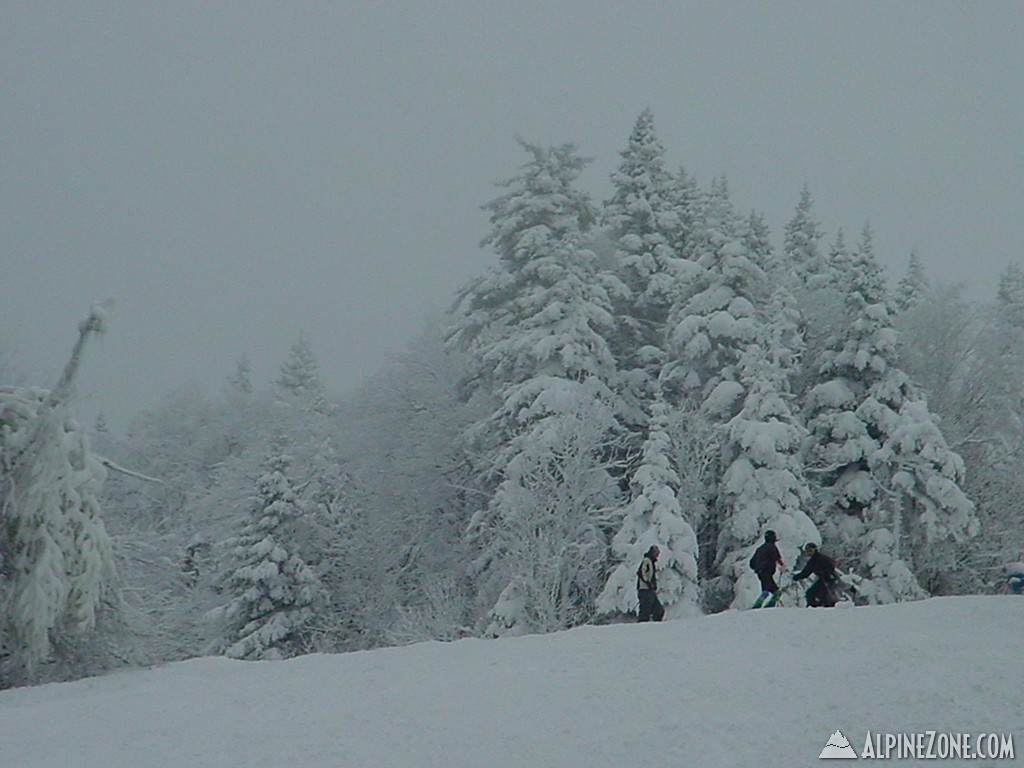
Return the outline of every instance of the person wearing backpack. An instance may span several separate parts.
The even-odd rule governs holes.
[[[819,551],[816,543],[810,541],[803,549],[808,558],[802,570],[798,573],[794,574],[793,579],[799,581],[811,575],[817,576],[816,582],[805,592],[808,607],[833,607],[837,601],[833,588],[838,579],[835,560]]]
[[[659,622],[663,619],[665,610],[657,595],[657,580],[656,563],[660,554],[660,549],[655,545],[648,549],[637,570],[637,591],[639,603],[638,616],[638,622],[654,621]]]
[[[779,598],[780,590],[775,580],[776,567],[785,565],[777,546],[778,537],[774,530],[766,530],[764,536],[764,541],[755,551],[749,562],[751,568],[758,577],[762,591],[752,607],[756,608],[765,607],[773,607]]]

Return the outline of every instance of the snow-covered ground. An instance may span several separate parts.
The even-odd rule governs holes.
[[[531,766],[797,767],[819,764],[818,755],[838,729],[860,754],[867,733],[941,732],[1011,734],[1016,753],[1024,749],[1024,599],[1010,596],[947,598],[881,607],[744,611],[659,624],[588,627],[557,634],[496,641],[464,640],[333,656],[310,656],[283,662],[242,662],[209,658],[69,683],[0,692],[0,765],[4,768],[394,768]]]

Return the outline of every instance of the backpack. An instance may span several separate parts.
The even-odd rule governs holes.
[[[815,575],[829,585],[835,584],[839,579],[839,575],[837,571],[838,565],[836,559],[819,552],[821,567],[815,570]]]
[[[762,544],[755,551],[750,559],[749,564],[750,568],[756,572],[760,570],[765,570],[771,567],[770,556],[766,549],[766,545]]]

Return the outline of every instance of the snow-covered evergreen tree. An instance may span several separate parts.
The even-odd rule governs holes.
[[[658,582],[660,599],[665,607],[667,619],[689,616],[700,612],[697,566],[698,562],[697,537],[679,498],[679,479],[673,467],[674,453],[667,430],[668,406],[657,400],[651,407],[648,432],[639,465],[632,476],[633,498],[626,508],[622,527],[612,541],[613,554],[621,561],[612,572],[597,603],[598,610],[607,613],[630,613],[636,605],[636,568],[649,547],[657,545],[661,551]]]
[[[861,244],[851,258],[843,279],[848,287],[843,303],[848,324],[836,331],[819,365],[818,384],[808,393],[810,425],[814,433],[817,464],[830,476],[826,484],[832,490],[833,500],[840,508],[856,512],[872,503],[879,492],[870,475],[868,461],[880,445],[879,441],[893,422],[885,425],[865,422],[858,410],[873,386],[885,377],[886,402],[892,403],[894,413],[910,394],[910,383],[906,376],[895,368],[897,335],[890,321],[887,295],[880,267],[874,257],[869,230],[866,226]]]
[[[803,476],[799,420],[789,411],[790,380],[796,370],[801,346],[794,302],[784,290],[776,293],[776,305],[771,305],[770,251],[756,217],[740,222],[733,213],[724,182],[719,182],[708,196],[695,232],[692,252],[701,271],[685,296],[671,309],[669,337],[674,355],[663,380],[675,396],[694,401],[696,411],[717,429],[712,439],[719,449],[717,485],[705,491],[713,496],[712,509],[698,527],[701,549],[714,555],[705,561],[705,605],[712,610],[747,601],[746,584],[735,585],[736,580],[751,576],[745,562],[766,528],[773,526],[790,536],[788,546],[798,545],[797,536],[813,540],[815,532],[806,515],[806,491]]]
[[[786,267],[801,285],[805,285],[812,288],[819,287],[826,281],[829,270],[820,250],[820,243],[824,235],[812,214],[812,196],[806,184],[801,191],[801,197],[793,218],[786,224],[784,235],[783,256]]]
[[[753,210],[748,217],[742,230],[745,244],[752,260],[767,274],[771,276],[772,285],[782,281],[777,278],[779,264],[775,257],[771,239],[770,230],[763,214]]]
[[[802,450],[806,432],[793,410],[790,380],[801,350],[796,307],[788,291],[780,287],[768,308],[769,321],[763,324],[758,339],[747,347],[739,363],[739,381],[744,390],[743,407],[727,424],[727,436],[723,450],[724,471],[720,503],[724,516],[718,539],[717,559],[721,575],[732,584],[733,608],[749,607],[761,590],[758,581],[748,565],[749,558],[760,543],[765,530],[773,529],[779,537],[779,549],[787,563],[795,564],[800,546],[809,541],[820,542],[820,534],[808,515],[811,495],[804,473]],[[728,595],[727,584],[716,591]]]
[[[308,333],[302,331],[290,351],[288,359],[280,366],[280,373],[276,383],[276,403],[278,407],[273,415],[274,429],[289,445],[289,451],[296,465],[303,469],[308,498],[313,502],[316,511],[329,507],[344,482],[333,434],[333,416],[337,407],[328,400],[319,372],[319,364],[313,351]]]
[[[870,574],[874,587],[874,599],[881,601],[919,598],[925,592],[905,574],[913,569],[913,552],[904,549],[903,539],[911,528],[920,534],[919,544],[944,535],[963,536],[973,531],[974,508],[959,488],[963,472],[962,460],[948,448],[920,392],[898,366],[897,334],[890,316],[889,300],[881,270],[874,255],[870,230],[867,226],[845,276],[848,323],[844,332],[835,336],[830,350],[824,353],[819,381],[808,394],[807,407],[812,439],[812,461],[826,491],[817,521],[825,529],[826,537],[839,542],[844,556],[855,560]]]
[[[575,501],[593,516],[593,524],[556,526],[557,534],[571,537],[557,545],[595,557],[593,536],[614,500],[606,495],[615,489],[609,471],[607,455],[587,454],[595,442],[587,438],[583,448],[557,448],[564,435],[575,435],[581,413],[590,413],[589,429],[596,429],[606,445],[617,431],[616,365],[608,340],[615,328],[610,289],[624,290],[621,283],[604,274],[594,253],[583,247],[583,233],[595,218],[588,196],[573,186],[584,164],[571,145],[545,148],[522,143],[533,159],[506,185],[510,191],[488,204],[493,230],[483,243],[493,245],[499,256],[498,268],[470,285],[459,297],[451,343],[468,354],[467,395],[477,394],[493,402],[492,412],[471,431],[480,459],[480,470],[491,480],[494,496],[474,518],[470,530],[481,553],[477,563],[483,601],[495,601],[508,587],[520,595],[511,605],[525,598],[521,581],[548,564],[513,555],[506,532],[530,530],[531,516],[549,507],[543,495],[555,494],[549,483],[584,475],[603,490]],[[591,594],[602,570],[580,572],[558,594]],[[575,463],[571,474],[567,462],[580,462],[580,450],[594,466],[594,476]],[[521,626],[539,621],[524,614],[511,622]],[[523,603],[524,612],[540,608]]]
[[[252,368],[251,363],[247,355],[243,354],[236,362],[235,372],[228,377],[228,383],[234,391],[247,395],[252,394],[253,390],[252,377]],[[282,369],[282,380],[285,380],[285,373]]]
[[[464,289],[457,298],[451,345],[468,353],[467,391],[494,392],[504,403],[502,425],[514,427],[519,411],[530,407],[540,393],[530,382],[542,374],[577,381],[593,376],[605,381],[613,380],[616,366],[607,338],[615,329],[610,292],[625,293],[623,284],[604,272],[594,253],[583,246],[583,234],[595,220],[595,211],[588,196],[573,185],[586,162],[571,145],[544,148],[520,142],[533,157],[518,176],[502,184],[511,190],[484,207],[491,212],[492,231],[482,244],[494,246],[500,260],[496,268]]]
[[[950,449],[923,397],[917,399],[907,401],[900,407],[899,420],[885,442],[879,462],[885,462],[891,474],[884,478],[887,486],[905,497],[914,515],[908,523],[913,534],[923,533],[925,537],[913,539],[920,544],[947,538],[960,539],[977,534],[977,521],[974,515],[974,505],[962,491],[965,470],[962,458]]]
[[[282,453],[276,453],[267,461],[265,471],[257,481],[257,494],[253,501],[250,519],[234,543],[234,565],[223,582],[222,593],[230,597],[230,601],[212,614],[224,624],[224,634],[219,644],[219,650],[234,659],[275,659],[293,656],[303,651],[308,638],[308,626],[314,615],[314,607],[321,595],[321,586],[316,576],[296,551],[292,537],[296,520],[305,512],[288,476],[290,457]]]
[[[930,287],[919,252],[915,247],[910,255],[906,274],[900,279],[895,290],[894,300],[897,311],[904,312],[919,304],[927,293]]]
[[[822,363],[822,357],[832,337],[846,322],[846,314],[843,307],[845,295],[841,276],[848,270],[849,255],[840,229],[826,256],[821,250],[821,242],[824,236],[812,211],[813,201],[806,184],[793,217],[786,226],[783,250],[777,264],[780,280],[788,285],[800,309],[804,350],[802,369],[793,380],[794,392],[802,398],[808,387],[816,383],[818,370]]]
[[[640,457],[628,470],[633,499],[627,510],[627,518],[613,545],[616,557],[622,559],[605,586],[598,607],[605,612],[627,612],[635,601],[635,567],[646,548],[657,541],[663,550],[661,592],[669,616],[683,616],[698,610],[696,537],[676,496],[680,485],[672,464],[675,458],[668,432],[669,412],[663,400],[659,380],[668,357],[665,333],[669,312],[698,270],[685,256],[700,192],[683,170],[675,178],[664,170],[664,148],[657,139],[650,110],[644,110],[637,120],[618,170],[612,176],[614,195],[604,206],[602,219],[619,251],[619,271],[630,292],[618,308],[621,327],[613,348],[619,361],[623,396],[629,406],[626,419],[632,433],[631,444]]]
[[[672,359],[663,371],[662,379],[670,401],[680,393],[694,393],[704,406],[718,413],[728,412],[741,391],[736,382],[736,366],[743,349],[756,338],[758,328],[757,307],[764,304],[769,288],[766,274],[752,257],[730,201],[726,184],[724,179],[717,181],[702,206],[702,216],[693,235],[690,249],[698,271],[693,279],[671,308],[668,316],[667,337]]]
[[[664,149],[656,135],[651,111],[647,108],[638,118],[617,171],[611,175],[615,193],[603,208],[602,219],[619,251],[620,271],[623,281],[630,291],[621,319],[625,327],[616,349],[630,381],[635,381],[635,398],[641,404],[651,396],[643,390],[643,379],[649,379],[651,364],[664,358],[662,336],[668,311],[685,277],[684,260],[679,256],[686,240],[687,228],[683,211],[673,187],[675,182],[664,169]]]
[[[330,410],[326,398],[326,393],[319,374],[319,364],[313,351],[309,334],[304,329],[291,347],[287,361],[281,364],[279,376],[276,382],[279,393],[283,402],[300,405],[304,409],[325,413]]]

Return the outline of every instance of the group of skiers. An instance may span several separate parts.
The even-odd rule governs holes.
[[[800,581],[813,575],[817,578],[805,594],[808,607],[832,607],[837,601],[836,588],[841,578],[834,559],[820,551],[816,543],[810,541],[801,549],[806,559],[802,568],[792,574],[793,581]],[[775,531],[767,530],[764,535],[764,541],[756,550],[750,560],[749,565],[759,579],[762,591],[754,603],[753,608],[768,607],[775,606],[782,592],[775,580],[776,567],[785,566],[777,545],[778,538]],[[855,594],[856,588],[849,584],[846,588]]]
[[[809,542],[801,549],[806,559],[802,567],[792,575],[793,581],[801,581],[811,576],[817,577],[805,594],[808,607],[832,607],[838,602],[837,587],[840,581],[840,575],[834,559],[820,551],[817,543]],[[767,530],[764,535],[764,541],[755,551],[748,564],[758,577],[762,591],[754,603],[753,608],[776,606],[782,591],[775,579],[776,570],[785,565],[777,545],[778,539],[775,530]],[[637,571],[638,622],[661,621],[664,616],[665,610],[657,595],[657,561],[660,554],[659,546],[651,546],[645,554]],[[856,594],[856,587],[850,584],[845,588]]]

